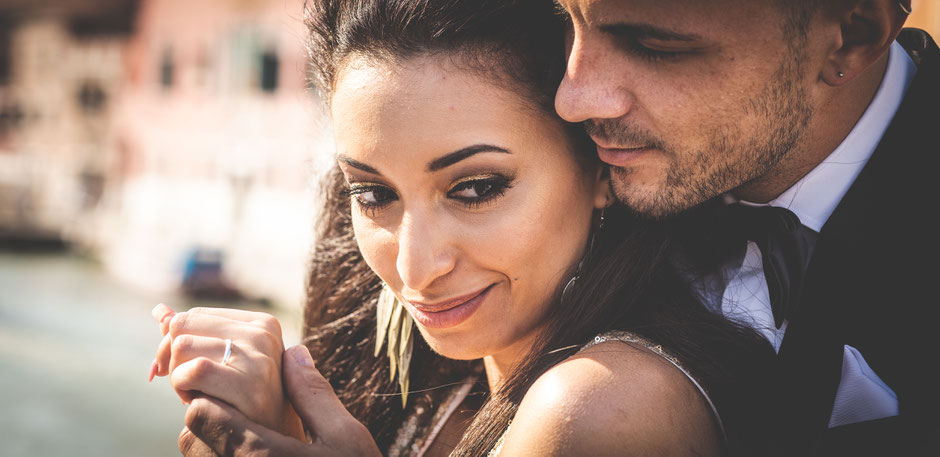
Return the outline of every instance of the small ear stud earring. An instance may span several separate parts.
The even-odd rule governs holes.
[[[837,76],[840,78],[843,78],[844,77],[844,73],[842,72],[837,72]]]

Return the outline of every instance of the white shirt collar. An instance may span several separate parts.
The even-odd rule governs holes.
[[[796,183],[766,205],[788,208],[798,216],[804,226],[819,232],[864,167],[875,150],[897,111],[916,71],[916,66],[901,45],[894,41],[889,51],[889,60],[884,77],[872,101],[852,130],[838,147],[822,162]],[[741,201],[746,204],[753,203]]]

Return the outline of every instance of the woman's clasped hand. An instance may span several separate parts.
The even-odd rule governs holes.
[[[188,408],[184,428],[179,437],[179,447],[184,455],[238,455],[249,450],[266,451],[279,456],[359,456],[380,455],[367,429],[347,412],[328,382],[317,370],[308,349],[298,345],[285,351],[279,322],[270,314],[233,309],[197,308],[178,313],[161,303],[151,312],[165,338],[160,343],[149,376],[168,376],[172,386]],[[299,416],[285,396],[286,392],[305,392],[297,400]],[[207,434],[206,430],[224,424],[228,433]],[[304,423],[311,434],[310,439],[305,436]]]
[[[185,423],[189,432],[180,436],[179,447],[184,456],[199,457],[206,455],[264,455],[290,457],[312,456],[335,457],[368,457],[381,455],[367,428],[350,414],[336,396],[329,382],[316,370],[312,357],[306,347],[298,345],[287,349],[284,360],[284,386],[311,435],[310,440],[296,438],[279,433],[251,420],[230,405],[212,397],[201,397],[194,399],[187,411]],[[224,428],[225,433],[213,432]]]
[[[206,395],[224,401],[260,424],[289,436],[304,438],[302,423],[283,394],[281,378],[284,349],[280,324],[274,317],[268,314],[234,309],[194,308],[188,311],[178,313],[161,303],[152,312],[154,319],[158,321],[164,337],[160,343],[149,376],[169,376],[170,383],[184,403],[190,403],[199,396]],[[229,360],[224,360],[228,340],[230,347]]]

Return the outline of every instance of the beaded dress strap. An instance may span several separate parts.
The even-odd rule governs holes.
[[[596,336],[593,340],[585,345],[578,351],[579,353],[598,344],[609,341],[619,341],[642,347],[668,361],[688,378],[705,399],[719,427],[723,440],[726,439],[725,430],[720,416],[716,407],[704,387],[685,369],[677,358],[663,349],[661,345],[654,343],[639,335],[626,331],[611,331]]]

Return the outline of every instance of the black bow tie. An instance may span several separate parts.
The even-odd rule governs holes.
[[[808,266],[816,235],[812,230],[804,227],[794,213],[784,208],[767,206],[756,207],[739,204],[735,204],[727,206],[728,214],[727,227],[733,234],[756,243],[761,252],[764,274],[767,282],[769,295],[776,328],[780,328],[785,320],[793,316],[803,291],[805,272]]]

